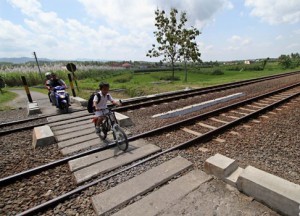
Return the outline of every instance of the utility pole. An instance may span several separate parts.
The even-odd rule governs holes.
[[[35,58],[38,68],[40,75],[42,82],[43,80],[43,79],[39,65],[36,55],[36,54],[37,53],[33,52]]]

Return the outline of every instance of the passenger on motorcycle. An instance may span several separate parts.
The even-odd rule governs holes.
[[[54,91],[56,86],[62,86],[66,89],[67,87],[65,83],[62,79],[58,79],[55,73],[53,73],[51,74],[52,78],[50,81],[50,85],[51,91],[50,96],[52,103],[53,106],[57,105],[56,102],[55,91]],[[66,92],[68,100],[68,105],[71,106],[69,100],[69,96]]]
[[[100,89],[99,93],[100,95],[100,101],[98,101],[98,97],[96,93],[93,100],[93,105],[95,108],[95,115],[97,118],[95,122],[96,128],[96,133],[100,133],[100,125],[104,119],[104,115],[108,112],[107,107],[107,101],[109,101],[113,104],[117,106],[120,106],[121,104],[113,99],[111,95],[107,92],[109,92],[109,83],[105,83],[101,82],[99,85]]]
[[[45,86],[48,91],[48,96],[49,98],[51,104],[52,102],[50,95],[51,93],[51,88],[50,84],[51,80],[51,74],[52,73],[49,72],[45,73],[46,78],[45,85]]]

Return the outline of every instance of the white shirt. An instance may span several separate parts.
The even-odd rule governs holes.
[[[107,103],[108,101],[112,102],[113,100],[112,96],[109,93],[105,96],[104,97],[101,91],[99,91],[100,97],[101,95],[101,99],[98,104],[97,101],[98,103],[98,97],[96,93],[93,100],[95,102],[96,100],[96,107],[94,108],[99,109],[100,109],[100,110],[95,112],[96,117],[97,116],[101,116],[106,113],[107,113],[107,110],[103,111],[101,111],[101,109],[105,109],[107,108]]]

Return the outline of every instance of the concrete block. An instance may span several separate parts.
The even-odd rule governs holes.
[[[87,107],[88,100],[87,102],[87,100],[77,96],[77,97],[70,96],[70,100],[72,104],[73,103],[77,104],[81,106]]]
[[[225,182],[234,187],[236,187],[237,180],[239,176],[243,171],[244,169],[239,167],[234,171],[229,175],[229,176],[224,179]]]
[[[94,163],[94,158],[92,157],[86,159],[90,159],[90,163],[91,165],[76,171],[73,173],[77,184],[80,184],[94,177],[108,172],[119,167],[140,159],[152,154],[157,153],[155,152],[161,151],[161,149],[154,145],[150,144],[136,149],[132,151],[131,150],[129,154],[123,154],[116,156],[118,157],[113,157],[103,161],[101,161],[98,163]]]
[[[220,154],[215,154],[215,155],[207,159],[204,164],[204,169],[206,173],[211,174],[223,180],[238,168],[238,165],[236,161],[232,159],[227,157]]]
[[[144,194],[158,186],[168,181],[173,177],[177,175],[188,168],[192,166],[192,163],[181,157],[176,158],[172,159],[139,175],[100,194],[96,195],[92,197],[92,202],[96,215],[105,215],[111,210],[127,203],[134,198],[140,195]]]
[[[147,216],[160,215],[159,213],[164,209],[170,207],[173,203],[178,202],[185,196],[199,187],[204,183],[210,180],[212,178],[203,172],[199,170],[194,170],[181,177],[162,187],[130,205],[127,206],[112,216],[130,216],[128,215],[136,216],[134,215],[143,216]]]
[[[35,101],[34,101],[31,103],[28,102],[27,107],[28,113],[27,113],[28,115],[39,114],[41,113],[40,109],[37,102]]]
[[[234,94],[219,98],[212,100],[206,101],[201,103],[188,106],[178,109],[169,111],[164,113],[153,115],[152,118],[157,118],[155,117],[164,118],[169,118],[187,114],[193,112],[215,105],[219,103],[224,102],[241,97],[245,95],[244,93],[238,93]]]
[[[35,127],[33,130],[33,140],[32,142],[33,148],[40,147],[51,144],[55,143],[55,138],[53,133],[48,125],[44,125],[46,126]]]
[[[264,203],[273,209],[284,215],[294,216],[298,216],[300,212],[299,205],[300,207],[300,185],[298,185],[281,178],[258,169],[248,165],[240,175],[237,182],[237,188],[244,193],[263,203]]]
[[[121,114],[117,112],[115,112],[115,115],[121,127],[125,127],[132,126],[133,124],[133,123],[129,117],[125,115]]]

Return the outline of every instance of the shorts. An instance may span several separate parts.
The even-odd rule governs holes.
[[[95,113],[96,118],[97,117],[106,115],[109,111],[107,110],[109,109],[103,109],[105,110],[97,111]]]

